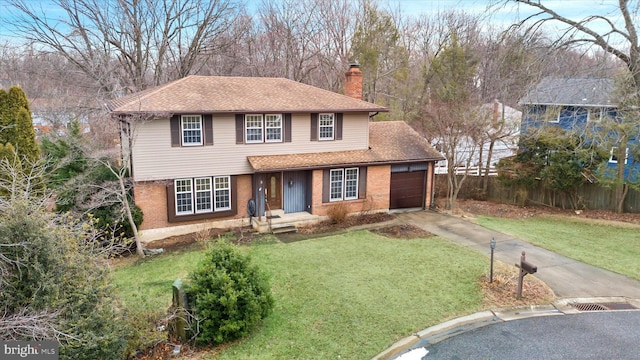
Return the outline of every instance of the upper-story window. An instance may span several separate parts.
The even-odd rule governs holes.
[[[613,146],[610,152],[610,157],[608,162],[610,163],[617,164],[618,162],[618,148]],[[627,164],[628,156],[628,148],[626,148],[625,151],[625,155],[624,164]]]
[[[245,115],[245,139],[246,143],[252,143],[263,142],[263,120],[262,115],[257,115],[254,114],[250,115]]]
[[[319,129],[318,133],[319,135],[319,140],[334,140],[334,127],[335,123],[334,114],[330,113],[320,113],[319,116],[319,123],[318,121]]]
[[[248,143],[275,142],[282,142],[282,114],[268,114],[264,115],[260,114],[247,114],[245,117],[245,142]]]
[[[182,145],[185,146],[197,146],[202,145],[202,119],[200,115],[181,115],[181,123]]]
[[[552,123],[559,123],[562,111],[562,107],[561,106],[549,105],[551,106],[547,106],[544,116],[547,122]]]
[[[589,109],[589,121],[594,122],[601,122],[605,119],[607,118],[611,118],[611,119],[615,118],[615,113],[613,109],[611,108],[601,107],[597,107],[599,108],[593,108]]]
[[[282,142],[282,114],[265,114],[265,132],[266,136],[265,141],[268,142]]]

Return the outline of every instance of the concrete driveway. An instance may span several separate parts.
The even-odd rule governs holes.
[[[485,254],[490,255],[490,239],[495,238],[497,243],[494,255],[499,260],[511,265],[519,262],[522,251],[526,252],[528,261],[538,266],[538,272],[534,275],[542,280],[561,298],[555,304],[486,311],[454,319],[423,330],[398,341],[373,359],[421,359],[427,349],[428,353],[424,359],[593,359],[613,358],[620,359],[635,359],[640,350],[638,334],[640,319],[640,282],[621,275],[576,261],[532,245],[508,235],[487,229],[458,217],[429,211],[397,213],[398,222],[411,224],[461,245]],[[631,310],[583,313],[575,307],[575,303],[584,304],[613,304],[632,306],[618,308]]]
[[[429,232],[448,239],[461,245],[489,255],[490,251],[490,239],[495,238],[497,243],[494,255],[496,259],[508,264],[519,263],[521,253],[525,250],[527,261],[538,266],[538,271],[535,276],[545,282],[555,293],[559,297],[606,297],[619,296],[640,299],[640,282],[618,274],[573,260],[533,245],[505,234],[487,229],[458,217],[426,210],[396,214],[399,221],[417,226]]]

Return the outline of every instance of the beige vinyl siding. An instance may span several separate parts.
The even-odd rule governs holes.
[[[133,154],[134,177],[136,181],[144,181],[170,179],[186,177],[229,175],[247,174],[254,172],[247,160],[247,156],[258,155],[272,155],[368,149],[368,113],[344,114],[342,140],[326,141],[310,141],[310,114],[292,114],[292,143],[236,144],[235,119],[233,114],[213,115],[213,128],[214,142],[213,146],[171,147],[170,123],[168,118],[153,120],[136,127]]]

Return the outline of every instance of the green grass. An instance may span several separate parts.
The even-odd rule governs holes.
[[[113,272],[115,285],[127,307],[138,312],[156,311],[161,312],[168,308],[172,301],[171,287],[174,281],[179,278],[185,280],[188,274],[203,257],[204,252],[200,246],[192,245],[180,250],[144,258],[128,264],[119,266]]]
[[[216,358],[225,359],[272,359],[276,358],[299,359],[368,359],[383,350],[395,341],[415,331],[438,323],[447,318],[476,311],[482,307],[482,298],[476,279],[487,271],[488,261],[486,257],[436,237],[410,240],[385,238],[366,231],[359,231],[340,235],[286,244],[280,243],[254,245],[243,249],[251,254],[253,261],[270,274],[272,290],[276,303],[272,313],[251,336],[224,349]],[[185,252],[165,255],[117,269],[115,275],[123,300],[127,303],[145,298],[144,303],[162,309],[166,308],[171,298],[170,285],[176,277],[184,277],[202,255],[201,251]]]
[[[616,224],[606,223],[597,220],[581,219],[566,217],[539,217],[524,219],[512,219],[488,217],[479,217],[477,222],[482,226],[509,234],[567,257],[640,280],[640,227],[636,225]]]

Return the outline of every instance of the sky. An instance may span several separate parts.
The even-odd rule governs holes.
[[[378,4],[387,4],[387,8],[394,10],[400,9],[403,14],[412,16],[422,14],[432,15],[452,10],[465,12],[471,14],[486,14],[488,3],[493,3],[497,0],[378,0]],[[620,21],[616,8],[618,0],[541,0],[545,5],[557,11],[562,15],[578,21],[589,15],[594,14],[604,15],[614,21]],[[527,5],[494,7],[489,15],[490,23],[499,28],[505,28],[516,21],[534,13],[535,9]],[[8,7],[7,0],[0,0],[0,43],[7,41],[14,41],[18,38],[10,32],[7,22],[11,17]],[[25,0],[32,4],[38,4],[46,9],[48,16],[55,17],[55,8],[51,6],[50,0]],[[249,4],[249,8],[254,7],[263,0],[244,0]]]

